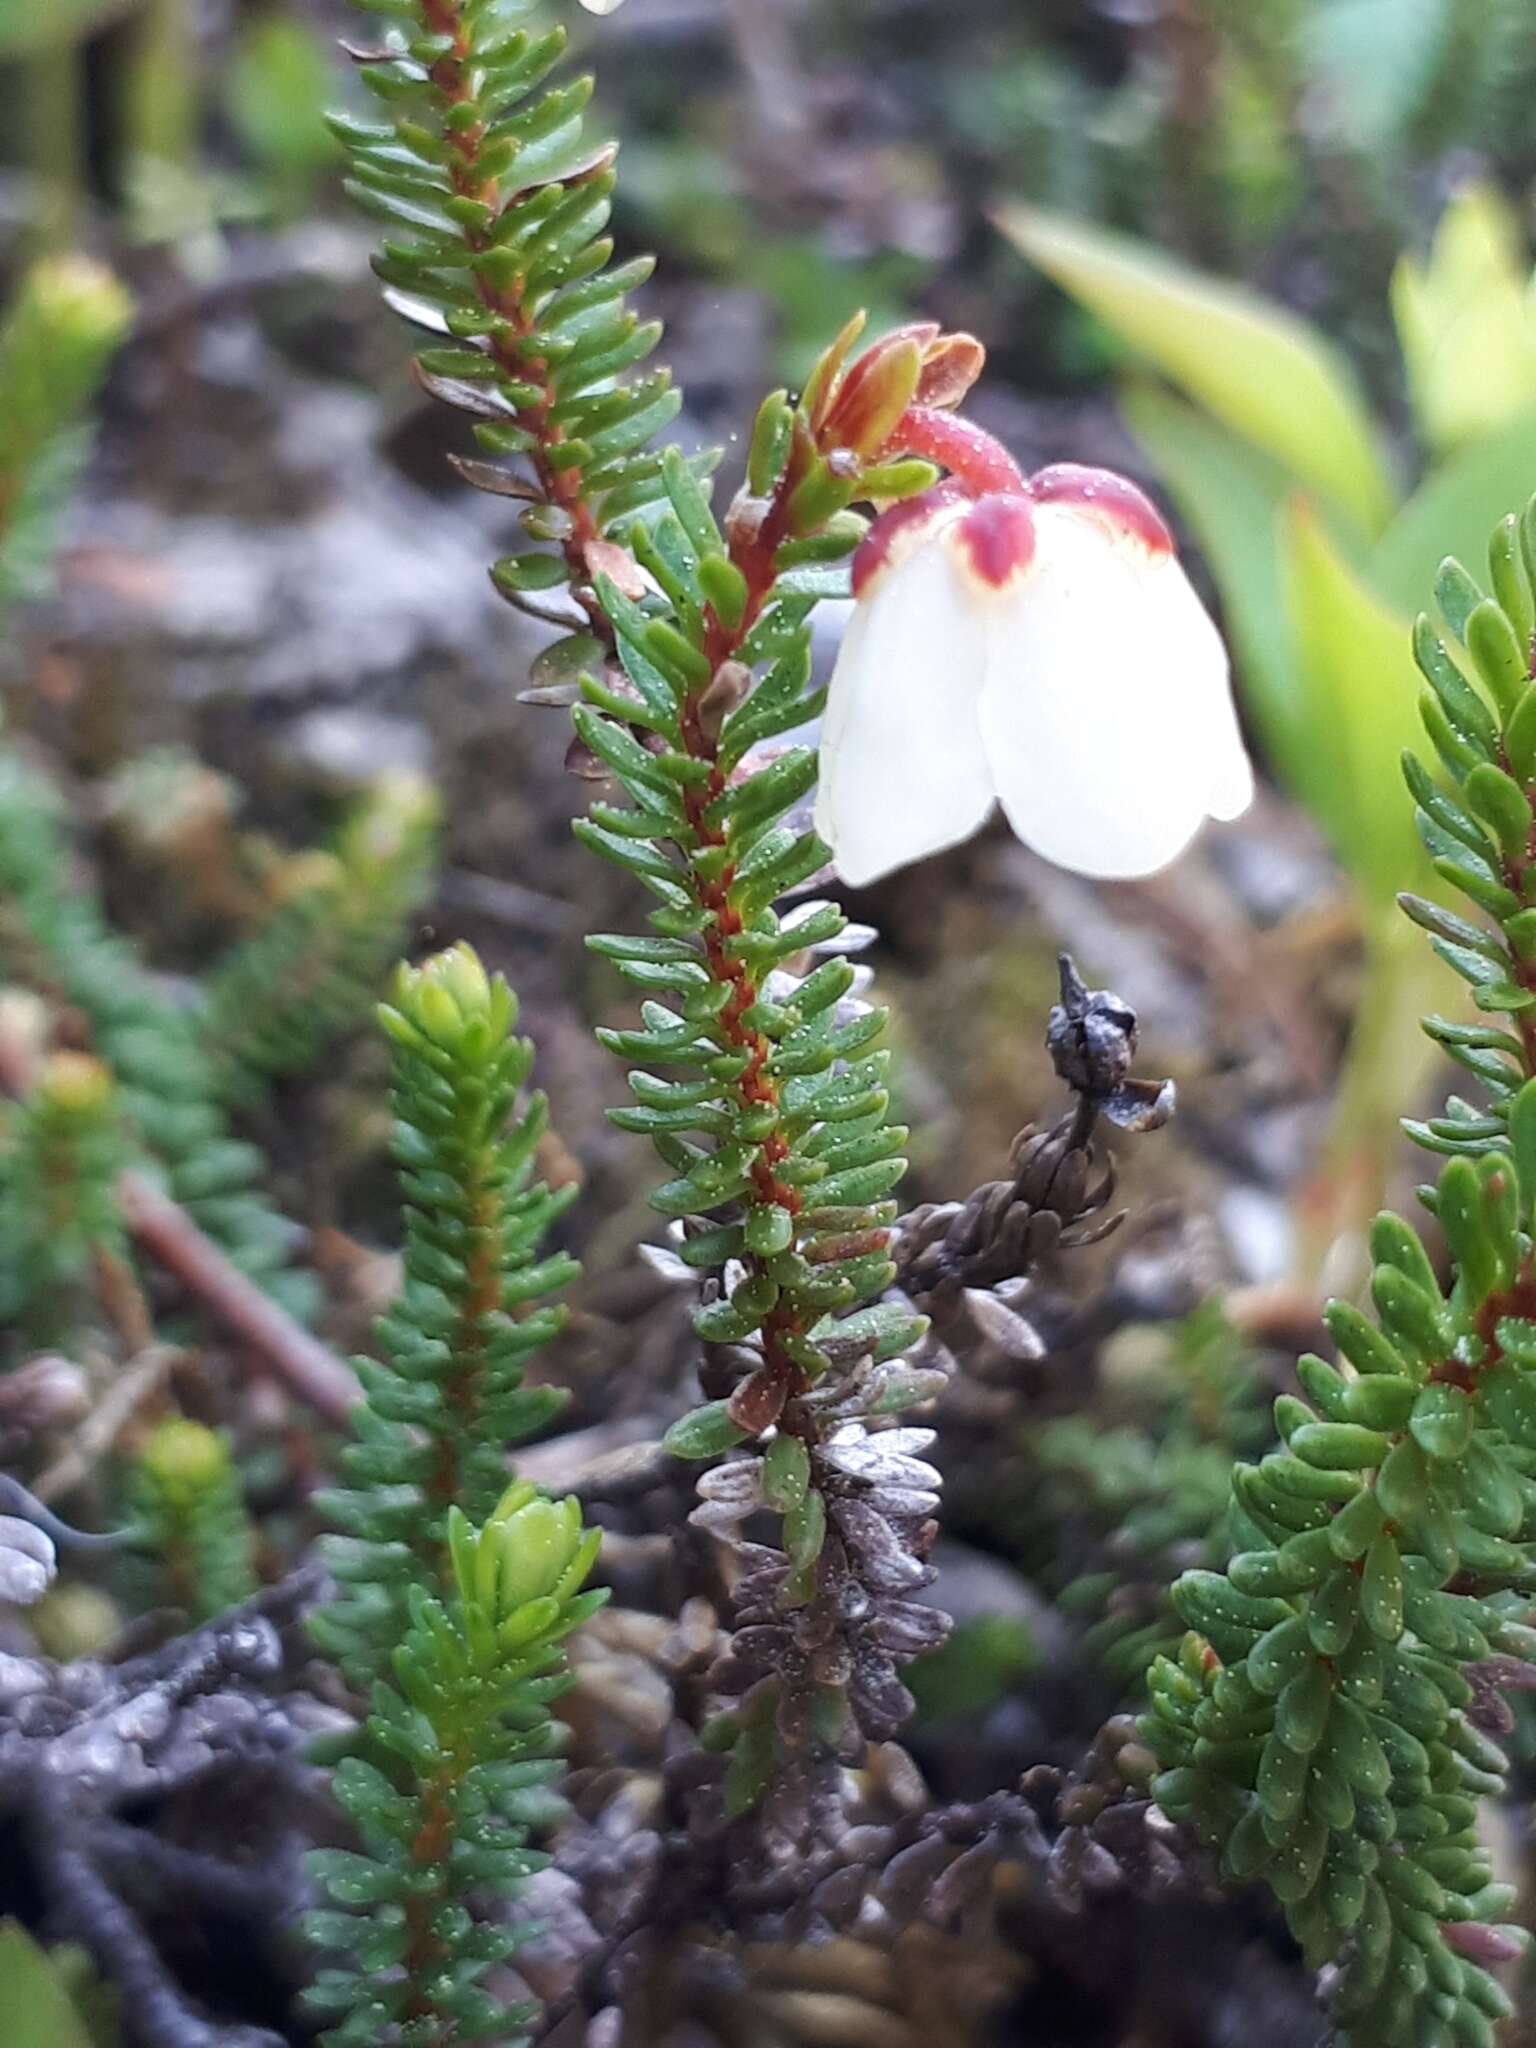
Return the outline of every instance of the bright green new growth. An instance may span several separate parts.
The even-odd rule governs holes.
[[[47,1060],[31,1093],[0,1123],[0,1320],[21,1326],[33,1343],[61,1341],[71,1328],[71,1315],[91,1286],[93,1260],[101,1253],[122,1258],[125,1248],[114,1183],[129,1150],[111,1074],[94,1058],[65,1051]]]
[[[401,1298],[380,1325],[381,1361],[358,1361],[365,1392],[342,1463],[351,1487],[323,1503],[346,1534],[326,1546],[341,1589],[336,1605],[312,1619],[313,1635],[372,1701],[357,1752],[339,1765],[334,1786],[363,1850],[317,1855],[314,1868],[337,1910],[312,1916],[314,1940],[350,1960],[321,1972],[314,1998],[340,2021],[326,2039],[344,2048],[439,2048],[480,2039],[507,2042],[530,2015],[508,2014],[478,1981],[518,1945],[517,1929],[481,1923],[468,1910],[472,1896],[508,1897],[540,1859],[523,1845],[541,1809],[533,1793],[557,1774],[558,1731],[547,1707],[567,1683],[559,1644],[605,1596],[580,1592],[599,1548],[573,1499],[555,1504],[508,1480],[507,1448],[558,1412],[560,1391],[522,1385],[527,1357],[558,1328],[562,1311],[539,1303],[576,1271],[566,1256],[537,1257],[542,1236],[569,1199],[529,1179],[533,1154],[546,1119],[541,1097],[515,1115],[533,1050],[514,1036],[516,998],[461,945],[416,968],[402,967],[380,1019],[395,1048],[396,1155],[407,1205]]]
[[[254,1530],[243,1500],[239,1476],[222,1435],[192,1420],[173,1417],[158,1425],[141,1448],[128,1475],[127,1505],[137,1547],[153,1553],[161,1581],[155,1593],[200,1622],[241,1603],[255,1593]]]
[[[25,276],[0,326],[0,606],[46,586],[59,518],[83,467],[91,442],[85,415],[112,358],[127,332],[133,306],[125,290],[110,273],[86,257],[72,256],[42,259]]]
[[[1513,1030],[1429,1019],[1426,1027],[1492,1098],[1483,1109],[1453,1097],[1445,1116],[1408,1129],[1449,1158],[1426,1200],[1449,1242],[1455,1279],[1446,1293],[1419,1238],[1396,1216],[1379,1217],[1372,1238],[1377,1325],[1343,1302],[1327,1311],[1342,1363],[1304,1357],[1297,1367],[1307,1401],[1282,1395],[1275,1410],[1284,1448],[1234,1474],[1235,1555],[1226,1571],[1186,1574],[1173,1598],[1197,1636],[1154,1667],[1144,1734],[1164,1764],[1156,1797],[1220,1847],[1227,1876],[1268,1882],[1313,1964],[1337,1966],[1333,2008],[1349,2048],[1487,2048],[1510,2003],[1485,1967],[1518,1954],[1524,1935],[1503,1925],[1514,1892],[1495,1881],[1477,1833],[1478,1799],[1503,1791],[1507,1759],[1489,1736],[1508,1727],[1498,1694],[1536,1655],[1536,1633],[1523,1624],[1536,1577],[1536,895],[1531,835],[1536,794],[1536,686],[1531,682],[1536,505],[1497,528],[1490,552],[1491,597],[1454,561],[1438,579],[1439,612],[1467,656],[1453,661],[1427,618],[1416,628],[1415,651],[1428,685],[1421,708],[1446,781],[1407,759],[1419,830],[1440,875],[1472,900],[1476,923],[1413,897],[1403,903],[1487,1013],[1509,1017]]]
[[[346,1535],[331,1541],[331,1562],[344,1587],[340,1600],[316,1622],[316,1637],[360,1687],[385,1670],[401,1634],[412,1587],[442,1588],[444,1517],[455,1506],[478,1522],[490,1514],[507,1483],[507,1448],[551,1420],[565,1399],[559,1389],[524,1386],[526,1361],[560,1326],[565,1311],[541,1302],[575,1275],[575,1262],[562,1253],[539,1257],[541,1239],[575,1194],[531,1180],[533,1157],[548,1116],[543,1097],[533,1096],[515,1113],[533,1058],[531,1044],[513,1036],[517,1002],[501,976],[489,977],[470,948],[461,945],[416,968],[402,967],[380,1019],[395,1048],[395,1154],[407,1203],[401,1296],[379,1325],[381,1359],[357,1361],[366,1396],[341,1461],[349,1489],[325,1496],[325,1509]]]
[[[206,990],[201,1035],[226,1099],[243,1104],[285,1075],[313,1072],[328,1047],[366,1017],[428,889],[436,847],[439,804],[432,788],[413,776],[390,776],[365,796],[346,820],[330,851],[303,859],[300,878],[266,923],[223,962]]]
[[[599,1533],[583,1531],[578,1502],[541,1499],[530,1485],[513,1485],[481,1527],[453,1507],[445,1520],[448,1560],[435,1593],[426,1582],[410,1587],[408,1627],[391,1659],[392,1679],[374,1683],[363,1754],[343,1760],[335,1775],[335,1794],[357,1829],[363,1852],[320,1851],[311,1864],[336,1908],[308,1916],[312,1939],[349,1957],[349,1965],[320,1973],[314,2003],[345,2015],[324,2038],[336,2048],[373,2048],[386,2039],[404,2048],[443,2048],[484,2039],[517,2048],[533,2008],[508,2011],[478,1981],[527,1938],[517,1927],[476,1921],[465,1904],[473,1896],[507,1899],[545,1858],[525,1846],[528,1825],[540,1812],[539,1789],[558,1775],[559,1728],[548,1708],[569,1683],[560,1644],[607,1596],[581,1590],[598,1553]]]

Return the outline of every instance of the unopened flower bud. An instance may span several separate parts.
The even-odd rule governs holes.
[[[725,720],[744,700],[751,686],[751,670],[738,661],[726,661],[720,666],[698,702],[697,713],[700,726],[706,737],[712,741],[718,738]]]
[[[892,334],[866,351],[844,376],[817,440],[826,450],[849,450],[867,461],[875,456],[888,440],[917,393],[925,359],[918,333],[932,333],[932,329]]]
[[[981,375],[986,361],[986,348],[975,336],[962,332],[939,335],[925,350],[915,403],[939,409],[951,409],[960,404]]]

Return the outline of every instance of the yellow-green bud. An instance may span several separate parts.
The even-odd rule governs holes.
[[[70,254],[46,258],[35,265],[22,284],[23,306],[59,338],[60,345],[88,350],[104,358],[122,341],[133,314],[133,300],[121,281],[107,267],[84,255]]]
[[[489,977],[474,950],[462,942],[417,967],[404,966],[399,970],[393,992],[394,1007],[400,1015],[431,1041],[447,1050],[458,1048],[468,1027],[488,1024],[496,1035],[503,1035],[515,1020],[516,1005],[501,975]]]
[[[79,1582],[56,1583],[28,1615],[28,1626],[43,1653],[64,1663],[100,1653],[121,1631],[124,1617],[113,1599],[101,1590]]]
[[[229,1452],[221,1436],[195,1421],[176,1417],[160,1424],[143,1447],[140,1462],[147,1477],[161,1494],[176,1504],[187,1504],[221,1481],[229,1469]]]
[[[91,1119],[103,1112],[111,1102],[113,1087],[112,1074],[103,1063],[87,1054],[69,1051],[53,1053],[46,1063],[40,1082],[40,1095],[49,1107],[72,1118]]]
[[[527,1603],[551,1595],[581,1550],[584,1538],[580,1505],[573,1495],[557,1502],[535,1497],[493,1524],[500,1550],[499,1609],[507,1616]]]

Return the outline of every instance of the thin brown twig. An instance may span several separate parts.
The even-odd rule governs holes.
[[[117,1192],[123,1220],[143,1251],[198,1299],[216,1321],[250,1347],[262,1366],[326,1419],[339,1425],[347,1420],[360,1392],[356,1378],[347,1364],[239,1271],[199,1228],[186,1211],[142,1173],[130,1168],[119,1179]]]
[[[224,1329],[245,1342],[262,1368],[281,1381],[327,1421],[345,1424],[361,1390],[348,1365],[242,1274],[178,1203],[135,1168],[120,1175],[116,1191],[123,1223],[141,1248],[200,1302]],[[36,1052],[17,1032],[0,1030],[0,1091],[23,1098],[37,1082]]]
[[[151,1343],[122,1366],[76,1432],[70,1445],[31,1486],[35,1498],[48,1504],[73,1492],[108,1452],[142,1407],[159,1393],[171,1371],[184,1354],[173,1347]]]

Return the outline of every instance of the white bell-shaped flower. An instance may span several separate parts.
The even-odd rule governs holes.
[[[1254,783],[1235,717],[1224,645],[1178,562],[1165,524],[1140,490],[1109,472],[1058,464],[1017,488],[974,497],[953,481],[888,514],[874,526],[855,561],[855,607],[831,681],[823,732],[816,823],[844,879],[855,887],[970,836],[998,801],[1019,838],[1052,861],[1095,878],[1142,876],[1166,865],[1188,844],[1205,818],[1232,819],[1249,805]]]

